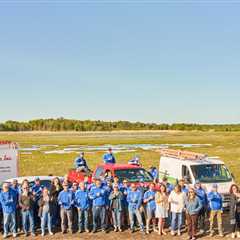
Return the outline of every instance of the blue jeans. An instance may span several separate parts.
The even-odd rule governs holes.
[[[129,208],[129,213],[130,227],[132,231],[134,227],[134,217],[135,215],[140,226],[141,231],[145,230],[144,229],[144,227],[141,214],[139,210],[140,209],[135,209]]]
[[[88,230],[89,226],[87,225],[89,225],[88,222],[88,209],[84,210],[79,210],[78,208],[78,222],[79,230],[82,231],[85,227],[85,230]]]
[[[113,223],[114,227],[122,228],[121,227],[121,211],[118,210],[120,209],[113,209],[112,212]]]
[[[43,210],[41,220],[41,229],[42,233],[46,233],[45,232],[46,225],[48,227],[48,231],[49,233],[52,232],[52,218],[49,212],[44,212]]]
[[[104,229],[106,228],[105,224],[105,220],[106,210],[104,206],[93,206],[92,210],[93,212],[93,230],[96,230],[97,228],[97,223],[100,219],[101,224],[101,228]]]
[[[182,213],[178,213],[172,212],[171,228],[172,231],[181,230],[182,223],[182,219],[183,213],[181,212]]]
[[[12,233],[16,233],[17,232],[16,229],[16,213],[14,212],[12,213],[3,213],[3,218],[4,234],[8,235],[6,234],[8,234],[8,230],[10,229]]]
[[[24,234],[25,233],[29,232],[28,231],[28,225],[30,228],[31,233],[34,233],[34,218],[33,211],[31,210],[25,210],[27,211],[22,211],[22,222]]]

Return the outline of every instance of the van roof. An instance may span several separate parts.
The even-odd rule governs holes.
[[[191,160],[193,159],[183,159],[172,157],[163,156],[162,155],[161,160],[162,158],[169,159],[169,161],[175,162],[173,161],[183,162],[188,165],[200,165],[207,164],[205,165],[210,164],[224,164],[224,162],[217,158],[213,157],[207,157],[203,159]]]

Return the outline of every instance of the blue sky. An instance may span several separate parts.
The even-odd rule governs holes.
[[[89,4],[77,1],[48,3],[42,0],[39,4],[28,1],[1,0],[0,5],[0,66],[1,100],[0,121],[11,119],[18,120],[53,117],[62,117],[78,119],[121,120],[152,122],[236,123],[240,121],[240,15],[240,4],[233,1],[229,4],[211,1],[192,4],[190,0],[183,3],[175,1],[170,4],[154,0],[149,4],[131,1],[131,3],[101,3]]]

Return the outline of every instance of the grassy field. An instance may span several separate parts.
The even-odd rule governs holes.
[[[206,153],[211,156],[218,156],[223,159],[235,176],[238,183],[240,183],[240,132],[194,132],[166,131],[132,131],[123,131],[119,132],[86,132],[82,133],[70,132],[60,132],[55,133],[45,132],[0,132],[0,140],[10,140],[18,142],[21,147],[30,147],[33,145],[50,144],[59,145],[57,148],[52,146],[46,146],[44,150],[60,149],[70,145],[92,145],[115,144],[174,144],[178,143],[189,144],[212,144],[211,146],[207,146],[195,148],[186,148],[190,150]],[[20,175],[46,175],[50,174],[59,175],[65,175],[69,169],[73,167],[73,161],[78,153],[54,154],[46,154],[42,150],[36,151],[32,151],[32,154],[21,153],[20,162]],[[147,168],[153,165],[158,167],[160,154],[153,150],[147,150],[137,149],[137,152],[126,152],[116,153],[117,162],[126,163],[132,156],[136,154],[140,155],[143,166]],[[90,152],[86,154],[89,166],[93,169],[98,163],[102,161],[102,156],[104,152],[99,151],[97,152]]]

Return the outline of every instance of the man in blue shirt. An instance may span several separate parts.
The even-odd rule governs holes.
[[[107,153],[103,156],[103,160],[105,164],[115,164],[116,162],[115,158],[112,152],[112,148],[109,148],[108,151],[108,153]]]
[[[156,231],[155,224],[155,212],[156,208],[155,197],[155,184],[153,183],[151,183],[149,187],[149,190],[144,193],[144,195],[143,200],[146,205],[147,216],[146,223],[146,233],[149,234],[149,228],[151,220],[152,220],[153,226],[153,230]]]
[[[136,184],[132,183],[131,185],[131,189],[128,193],[127,199],[128,203],[129,216],[130,222],[130,227],[132,234],[134,231],[134,217],[136,216],[138,222],[140,226],[141,232],[144,232],[144,227],[141,214],[140,212],[140,208],[142,204],[142,194],[137,188]]]
[[[223,206],[222,201],[222,197],[218,192],[218,186],[217,184],[213,184],[212,189],[212,191],[208,193],[207,197],[208,199],[210,210],[210,236],[212,237],[214,233],[214,228],[213,230],[215,216],[216,218],[217,216],[218,229],[220,238],[221,237],[223,237],[222,220]]]
[[[140,160],[139,156],[134,156],[134,158],[133,158],[127,162],[129,163],[127,164],[138,166],[140,166]]]
[[[120,190],[123,194],[122,203],[123,201],[122,207],[123,205],[122,217],[123,215],[123,223],[124,227],[125,225],[127,226],[129,225],[129,221],[128,206],[127,197],[128,193],[130,190],[129,183],[128,185],[128,180],[126,179],[124,179],[120,188]]]
[[[75,206],[77,207],[78,211],[78,220],[79,232],[81,233],[85,229],[86,232],[89,232],[89,226],[88,219],[90,204],[90,202],[87,189],[86,190],[85,184],[84,182],[80,182],[79,186],[79,190],[75,193]]]
[[[78,171],[83,171],[87,172],[89,169],[87,163],[87,162],[84,157],[84,152],[81,152],[79,156],[75,159],[75,166]]]
[[[10,188],[8,183],[4,183],[2,188],[2,192],[0,194],[0,202],[2,206],[3,214],[3,221],[4,233],[3,238],[7,238],[9,229],[11,229],[12,234],[13,232],[13,237],[15,238],[17,237],[16,224],[16,213],[17,199],[17,195],[15,191]]]
[[[68,185],[68,183],[64,182],[63,185],[63,191],[60,192],[58,198],[58,204],[60,205],[61,225],[62,233],[65,234],[67,230],[67,226],[68,224],[69,231],[70,233],[74,233],[72,231],[73,216],[72,215],[72,208],[74,204],[74,196],[73,192],[69,190]],[[66,220],[67,218],[67,222]]]
[[[201,184],[199,180],[196,180],[195,183],[194,187],[196,194],[200,200],[202,205],[202,207],[199,213],[198,214],[198,221],[200,229],[200,234],[203,234],[205,231],[205,218],[208,205],[208,201],[206,191],[203,189]]]
[[[106,203],[106,194],[105,190],[102,186],[102,183],[100,179],[96,179],[95,182],[95,186],[92,187],[89,194],[89,198],[92,200],[92,204],[93,222],[93,232],[94,234],[97,230],[97,222],[99,221],[101,222],[101,226],[102,232],[105,232],[106,230],[105,222],[106,208],[105,209]]]
[[[39,208],[38,203],[39,199],[40,200],[42,193],[43,187],[41,185],[40,179],[41,178],[37,177],[35,179],[35,184],[32,186],[31,191],[34,196],[35,200],[34,207],[33,205],[33,210],[34,220],[35,226],[39,227],[40,225],[41,220],[40,219],[38,215]]]

